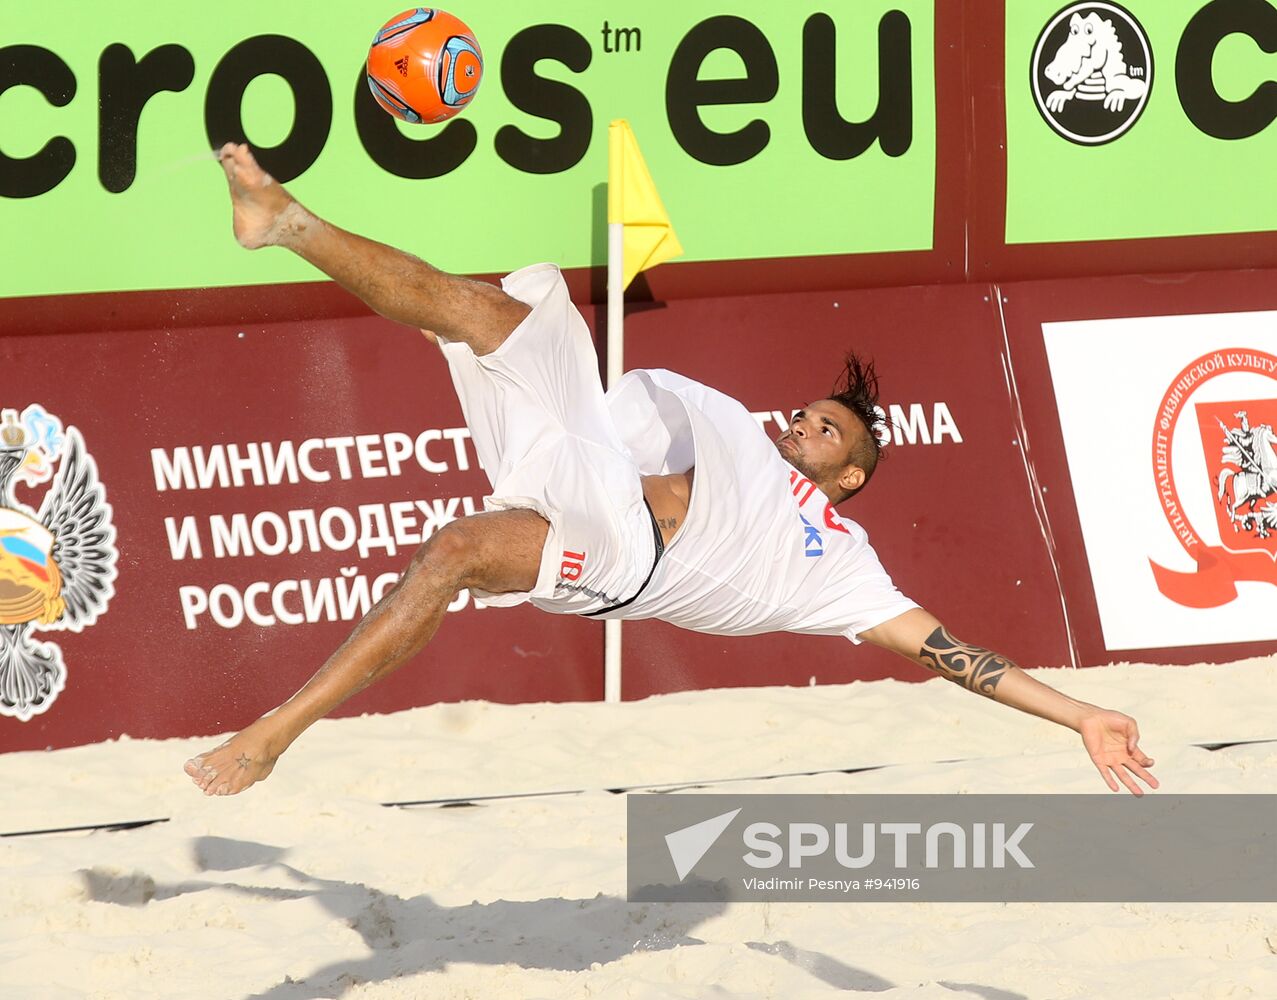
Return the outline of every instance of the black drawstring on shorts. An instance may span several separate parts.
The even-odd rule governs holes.
[[[590,612],[580,613],[579,617],[591,617],[626,607],[635,601],[644,591],[651,580],[656,568],[665,550],[665,545],[659,524],[649,503],[644,496],[644,504],[648,511],[653,528],[655,543],[655,555],[651,569],[635,594],[626,601]]]

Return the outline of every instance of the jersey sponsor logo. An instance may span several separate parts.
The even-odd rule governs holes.
[[[808,521],[806,517],[800,514],[800,519],[804,527],[804,555],[810,558],[816,558],[822,556],[824,551],[823,540],[819,529]]]
[[[800,510],[799,517],[804,531],[803,540],[804,552],[807,557],[816,558],[824,554],[824,542],[820,527],[813,523],[801,512],[801,508],[811,506],[820,509],[818,517],[825,528],[846,534],[850,533],[844,522],[834,509],[818,486],[795,470],[790,470],[789,477],[792,495],[798,500]]]
[[[1078,145],[1100,145],[1117,139],[1135,124],[1147,104],[1153,81],[1153,58],[1146,31],[1131,13],[1115,3],[1073,3],[1057,13],[1039,35],[1030,64],[1031,88],[1035,103],[1046,124],[1060,136]]]
[[[79,431],[62,423],[35,403],[19,414],[12,408],[0,413],[0,714],[26,721],[48,710],[65,686],[67,673],[59,645],[30,640],[32,630],[63,630],[78,632],[94,624],[113,597],[117,555],[112,511]],[[50,481],[38,511],[15,499],[15,481],[31,488]]]
[[[1163,514],[1180,544],[1197,564],[1196,572],[1176,572],[1150,560],[1159,591],[1179,605],[1198,608],[1218,607],[1237,599],[1237,582],[1261,582],[1277,586],[1277,407],[1277,356],[1248,347],[1216,351],[1193,360],[1164,392],[1155,420],[1152,438],[1153,471]],[[1194,524],[1179,496],[1183,488],[1200,492],[1205,487],[1213,497],[1214,529],[1219,532],[1219,546],[1203,540],[1202,523]],[[1267,376],[1273,391],[1267,398],[1230,398],[1227,382],[1243,380],[1246,375]],[[1187,435],[1196,454],[1188,455],[1183,444],[1176,450],[1180,435]],[[1191,403],[1196,419],[1180,420]],[[1213,392],[1198,396],[1203,387],[1213,383]]]

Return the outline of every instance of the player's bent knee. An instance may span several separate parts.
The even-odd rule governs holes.
[[[460,588],[473,558],[473,540],[469,531],[459,526],[463,522],[452,522],[432,534],[416,552],[409,572],[428,572],[432,575],[446,579]]]
[[[453,529],[447,543],[450,555],[462,569],[459,585],[495,593],[530,591],[535,587],[540,568],[542,551],[549,531],[549,523],[533,510],[514,510],[477,514],[452,523],[445,530]]]
[[[528,591],[535,586],[540,567],[541,554],[549,529],[548,521],[530,509],[475,514],[450,523],[436,532],[419,549],[409,569],[410,574],[425,573],[455,589],[474,587],[493,593]]]

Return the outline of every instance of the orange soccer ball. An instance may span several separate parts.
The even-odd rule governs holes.
[[[366,65],[367,81],[374,97],[380,106],[393,116],[411,123],[437,123],[452,117],[468,105],[477,91],[483,72],[482,54],[473,33],[459,18],[442,10],[427,8],[412,8],[390,19],[376,34],[370,48]]]

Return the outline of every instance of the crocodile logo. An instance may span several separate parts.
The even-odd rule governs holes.
[[[1146,32],[1133,15],[1115,3],[1073,3],[1056,14],[1038,37],[1030,65],[1031,88],[1035,102],[1044,120],[1056,133],[1075,144],[1092,146],[1111,142],[1127,132],[1139,118],[1147,104],[1153,81],[1153,57]]]

